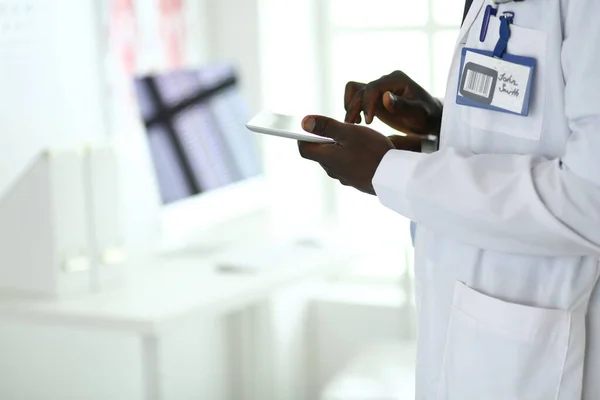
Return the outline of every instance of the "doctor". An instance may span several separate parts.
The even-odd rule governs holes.
[[[463,24],[454,53],[440,126],[441,150],[430,154],[415,152],[396,137],[393,141],[368,128],[354,124],[363,109],[368,124],[376,116],[395,127],[413,134],[435,134],[442,106],[401,72],[363,87],[349,84],[346,97],[347,123],[320,116],[307,116],[303,122],[304,130],[336,139],[336,145],[299,143],[301,156],[320,163],[329,175],[366,193],[376,194],[384,205],[418,223],[415,266],[419,320],[417,374],[417,398],[431,400],[593,400],[600,399],[600,291],[597,286],[600,269],[600,4],[599,0],[527,0],[519,2],[474,0]]]

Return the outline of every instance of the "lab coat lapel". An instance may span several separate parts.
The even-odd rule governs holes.
[[[468,13],[472,5],[473,1],[474,0],[466,0],[465,5],[462,22],[464,23],[464,19],[465,20]],[[462,23],[461,24],[462,26]]]
[[[469,31],[472,26],[476,20],[486,0],[474,0],[467,14],[460,31],[458,43],[463,43],[465,38]]]

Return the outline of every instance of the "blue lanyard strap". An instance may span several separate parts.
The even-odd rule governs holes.
[[[514,13],[510,12],[505,12],[500,18],[500,37],[493,52],[493,56],[497,58],[502,58],[506,52],[509,40],[511,35],[510,26],[514,20]]]

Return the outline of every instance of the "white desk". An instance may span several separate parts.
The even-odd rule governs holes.
[[[222,314],[238,309],[266,298],[275,291],[304,280],[333,273],[349,255],[344,256],[340,253],[327,252],[302,260],[289,265],[267,269],[255,274],[231,274],[217,273],[212,260],[189,257],[167,258],[138,261],[127,267],[131,270],[128,280],[122,286],[96,294],[91,294],[75,298],[52,300],[0,298],[0,317],[33,324],[46,324],[86,329],[118,331],[137,334],[142,342],[142,363],[145,399],[159,400],[162,394],[158,347],[161,336],[170,326],[197,317]]]

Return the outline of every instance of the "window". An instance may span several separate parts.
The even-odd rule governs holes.
[[[319,1],[322,45],[321,58],[325,74],[323,81],[327,90],[324,103],[328,114],[340,119],[344,117],[343,98],[345,84],[349,81],[369,82],[395,70],[402,70],[437,97],[443,97],[449,68],[464,6],[464,0],[335,0]],[[342,226],[347,226],[349,232],[358,232],[363,241],[370,241],[372,245],[399,250],[406,247],[410,239],[409,221],[381,206],[376,198],[367,196],[332,182],[335,188],[331,191],[335,212]],[[385,134],[394,133],[391,129],[377,120],[371,127]],[[389,271],[391,275],[402,270],[392,265]]]

